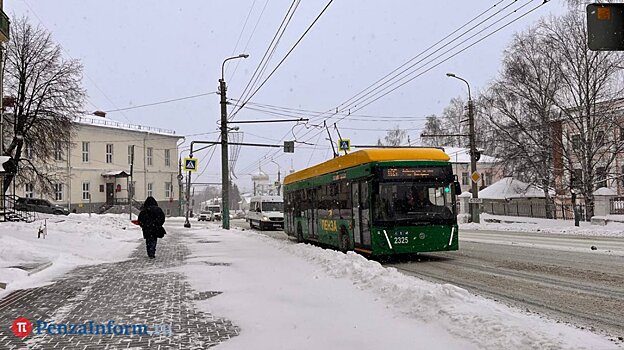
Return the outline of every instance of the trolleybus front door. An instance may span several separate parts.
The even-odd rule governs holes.
[[[369,214],[370,210],[369,201],[369,181],[363,181],[361,182],[354,182],[352,186],[353,222],[353,233],[354,245],[357,247],[370,248],[371,244],[371,240],[369,224]]]

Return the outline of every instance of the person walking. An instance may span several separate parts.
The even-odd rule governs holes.
[[[163,238],[166,233],[163,227],[165,220],[165,216],[163,211],[158,205],[156,200],[151,196],[147,197],[139,214],[138,222],[141,227],[143,232],[143,236],[146,241],[146,246],[148,257],[154,260],[156,251],[157,239],[159,238]]]

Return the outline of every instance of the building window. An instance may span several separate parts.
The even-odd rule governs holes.
[[[582,173],[582,169],[575,169],[573,170],[572,179],[572,186],[575,188],[580,188],[582,184],[582,177],[583,179]]]
[[[581,142],[581,138],[579,134],[576,134],[571,136],[572,145],[573,149],[578,151],[580,150]]]
[[[166,214],[165,212],[166,216],[171,216],[171,210],[170,208],[166,208]]]
[[[596,171],[596,188],[606,187],[606,181],[607,175],[606,168],[604,167],[598,167]]]
[[[55,142],[54,145],[54,159],[57,161],[63,161],[63,146],[62,142]]]
[[[28,198],[33,198],[34,196],[34,187],[33,183],[26,183],[25,186],[25,197]]]
[[[462,185],[469,185],[469,181],[468,172],[462,172]]]
[[[89,142],[82,142],[82,162],[89,162],[89,152],[90,146]]]
[[[605,132],[601,130],[597,132],[596,137],[596,143],[598,147],[602,147],[604,145],[605,141]]]
[[[492,183],[492,173],[488,172],[486,172],[485,175],[485,184],[486,186],[490,186]]]
[[[90,183],[88,182],[83,182],[82,185],[82,199],[84,200],[88,200],[91,198],[90,195]]]
[[[153,183],[148,183],[147,186],[147,196],[150,197],[150,196],[153,197]]]
[[[56,183],[55,185],[54,183],[55,200],[58,201],[63,201],[63,199],[64,185],[61,183]]]
[[[147,149],[147,157],[146,155],[147,160],[147,164],[148,166],[152,166],[153,164],[153,148],[149,147]]]
[[[30,144],[26,144],[24,151],[24,157],[27,159],[31,159],[33,158],[33,154],[32,147]]]
[[[132,157],[133,149],[133,145],[128,145],[128,164],[132,164]]]
[[[165,198],[171,198],[172,196],[172,183],[170,182],[165,182]]]
[[[112,163],[113,161],[113,144],[106,144],[106,163]]]
[[[165,166],[169,167],[171,162],[170,161],[170,149],[165,149],[164,152],[164,156]]]

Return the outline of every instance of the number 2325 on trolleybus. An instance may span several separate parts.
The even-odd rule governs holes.
[[[443,150],[435,148],[381,148],[362,150],[339,157],[289,175],[284,179],[285,232],[299,241],[314,242],[335,247],[343,251],[354,250],[371,256],[423,252],[458,250],[458,231],[456,211],[456,196],[460,191],[459,184],[453,176],[449,157]]]

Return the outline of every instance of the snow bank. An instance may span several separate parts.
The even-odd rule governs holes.
[[[522,232],[563,234],[589,236],[597,236],[624,237],[624,223],[618,222],[610,222],[605,226],[592,225],[588,222],[581,222],[579,227],[574,227],[574,220],[561,220],[504,216],[485,214],[485,213],[480,216],[482,222],[478,224],[474,223],[460,224],[460,229],[475,230],[500,231],[509,231]]]
[[[365,348],[472,348],[493,349],[510,348],[519,349],[552,348],[613,348],[614,344],[597,335],[527,314],[487,299],[473,295],[461,288],[448,284],[436,284],[408,276],[351,252],[346,254],[309,245],[299,244],[235,230],[227,231],[208,225],[209,229],[189,232],[189,242],[211,241],[211,244],[192,244],[194,255],[183,269],[188,275],[193,286],[199,290],[218,290],[224,293],[200,303],[201,308],[232,320],[241,327],[241,335],[220,346],[225,349],[254,348],[260,349],[281,348],[315,349],[320,348],[358,349]],[[206,267],[212,263],[219,266]]]
[[[59,276],[77,266],[124,260],[135,248],[139,244],[142,237],[140,228],[130,223],[126,215],[107,214],[103,215],[71,214],[67,216],[52,216],[42,215],[42,219],[31,223],[15,222],[0,223],[0,282],[8,283],[6,292],[0,289],[0,297],[9,291],[39,285]],[[27,271],[12,266],[45,266],[51,263],[50,267],[29,276]],[[38,238],[38,232],[43,226],[47,221],[47,234],[45,238]]]

